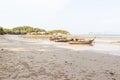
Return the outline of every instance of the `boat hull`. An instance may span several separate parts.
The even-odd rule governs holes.
[[[89,40],[87,41],[70,41],[69,44],[92,44],[93,40]]]
[[[55,40],[55,42],[69,42],[71,40],[61,39],[57,39],[59,40]]]

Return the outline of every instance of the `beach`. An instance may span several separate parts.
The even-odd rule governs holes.
[[[47,40],[37,40],[33,39],[21,38],[20,36],[12,35],[3,35],[5,36],[0,36],[0,80],[120,80],[120,54],[119,49],[120,51],[119,43],[115,43],[114,41],[116,41],[114,39],[111,41],[106,40],[106,39],[102,41],[103,37],[101,40],[97,39],[93,46],[85,45],[70,45],[66,43],[57,43],[51,42]],[[98,43],[100,44],[95,44]],[[105,45],[100,45],[103,44]]]

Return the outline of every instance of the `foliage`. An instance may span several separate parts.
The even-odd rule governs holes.
[[[34,32],[46,32],[44,29],[34,28]]]
[[[35,32],[35,33],[40,32],[44,32],[42,31],[46,32],[45,31],[44,29],[34,28],[30,26],[20,26],[16,27],[12,29],[8,29],[4,28],[5,35],[6,34],[25,34]]]
[[[0,34],[2,34],[3,36],[4,32],[4,31],[2,27],[0,27]]]
[[[20,26],[13,28],[12,31],[14,34],[26,34],[30,32],[33,32],[34,30],[34,28],[29,26]]]
[[[13,33],[12,29],[3,28],[4,33],[7,34],[13,34]]]
[[[48,31],[48,34],[59,34],[57,33],[64,34],[70,34],[68,31],[64,30],[51,30],[53,31]]]
[[[28,34],[28,33],[32,35],[32,34],[35,35],[46,35],[51,34],[49,35],[54,34],[59,34],[57,33],[64,34],[69,34],[69,32],[65,30],[55,30],[47,31],[43,29],[38,28],[34,28],[30,26],[20,26],[10,29],[0,27],[0,34]]]

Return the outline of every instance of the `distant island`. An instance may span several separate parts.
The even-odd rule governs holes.
[[[50,35],[59,33],[67,35],[68,34],[69,34],[71,33],[65,30],[53,30],[47,31],[44,29],[36,28],[29,26],[17,26],[19,27],[15,27],[11,29],[0,27],[0,33],[1,35],[5,34],[9,34],[22,35],[27,35],[25,34],[34,35]]]

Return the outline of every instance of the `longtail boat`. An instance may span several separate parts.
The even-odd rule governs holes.
[[[80,39],[74,40],[69,42],[69,44],[92,44],[96,37],[94,39],[90,40]]]
[[[49,40],[52,41],[57,40],[59,38],[52,37],[51,36]]]
[[[56,39],[55,42],[68,42],[72,40],[65,38],[59,38],[61,39]]]
[[[91,43],[95,40],[86,40],[82,41],[70,41],[69,44],[93,44]]]

